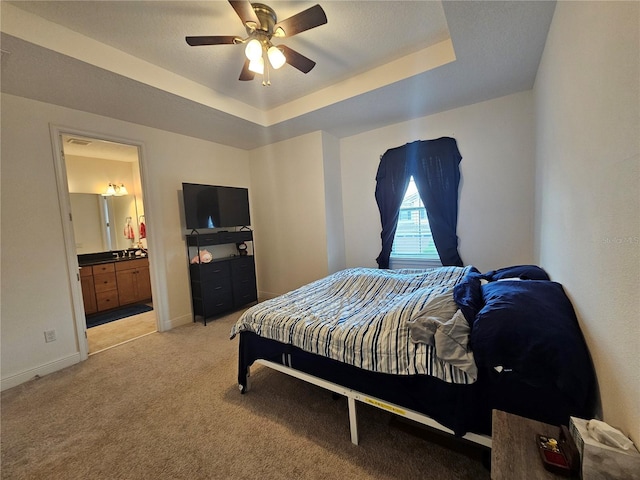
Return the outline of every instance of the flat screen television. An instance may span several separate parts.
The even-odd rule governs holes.
[[[193,230],[245,226],[250,226],[248,191],[246,188],[183,183],[183,199],[186,225],[186,229]]]

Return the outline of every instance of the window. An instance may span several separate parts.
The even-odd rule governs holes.
[[[434,140],[418,141],[387,150],[382,156],[376,175],[375,199],[379,209],[382,228],[381,232],[382,248],[376,260],[380,269],[390,268],[390,261],[394,239],[398,239],[396,259],[402,258],[417,259],[412,262],[430,262],[434,266],[438,266],[437,262],[428,259],[430,251],[435,258],[435,249],[429,246],[428,237],[437,238],[438,257],[442,265],[462,267],[463,263],[458,252],[458,239],[456,231],[458,212],[458,192],[460,181],[459,164],[462,158],[459,152],[454,138],[442,137]],[[405,196],[405,187],[412,178],[428,188],[427,206],[428,217],[435,223],[426,228],[426,214],[421,222],[419,212],[416,219],[409,213],[403,213],[404,222],[415,229],[406,233],[402,227],[397,235],[399,211]],[[420,240],[420,245],[407,251],[401,244],[408,235]],[[413,185],[408,194],[413,194],[417,190]],[[422,206],[409,204],[409,208]]]
[[[390,268],[424,268],[442,265],[433,240],[425,208],[417,190],[413,177],[412,176],[399,211],[399,217],[396,231],[393,242],[390,259]]]

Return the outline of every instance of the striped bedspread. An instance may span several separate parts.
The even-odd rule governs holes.
[[[245,311],[231,330],[231,338],[243,331],[251,331],[260,336],[299,347],[303,350],[371,371],[401,375],[424,374],[434,376],[449,383],[465,384],[474,382],[465,372],[437,358],[430,345],[411,343],[407,321],[415,316],[432,296],[444,293],[461,280],[472,267],[442,267],[430,270],[390,270],[355,268],[343,270],[273,299],[258,304]]]

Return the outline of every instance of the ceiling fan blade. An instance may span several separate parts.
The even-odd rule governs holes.
[[[187,43],[191,46],[219,45],[224,44],[234,44],[242,40],[238,37],[234,36],[187,36],[185,38]]]
[[[274,36],[279,37],[290,37],[302,32],[319,26],[327,23],[327,18],[325,13],[321,6],[318,4],[312,7],[277,23],[274,27]]]
[[[239,79],[241,81],[249,81],[254,79],[255,74],[253,71],[249,70],[249,60],[245,59],[244,65],[240,74]]]
[[[297,69],[306,74],[313,69],[316,63],[310,59],[294,50],[284,45],[278,45],[277,48],[281,49],[286,59],[287,63]]]
[[[245,25],[250,24],[254,29],[260,27],[260,21],[257,16],[250,1],[248,0],[229,0],[229,2]]]

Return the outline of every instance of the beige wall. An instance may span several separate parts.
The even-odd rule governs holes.
[[[333,273],[346,267],[343,205],[340,148],[339,139],[323,131],[322,136],[322,153],[323,157],[326,224],[328,273]]]
[[[128,192],[133,195],[137,189],[135,180],[139,182],[139,175],[137,174],[138,166],[136,162],[126,162],[97,158],[85,157],[66,154],[65,158],[68,186],[69,191],[75,193],[83,193],[104,194],[109,183],[120,184],[124,184]]]
[[[252,203],[259,294],[259,298],[270,298],[345,268],[345,246],[339,140],[326,132],[316,132],[251,151]]]
[[[322,136],[321,132],[316,132],[251,151],[251,188],[252,221],[255,231],[255,248],[259,294],[261,298],[275,296],[327,275],[328,271],[327,252],[327,236]]]
[[[533,263],[534,173],[534,138],[533,97],[530,91],[399,124],[339,140],[325,133],[318,132],[251,151],[252,205],[256,244],[256,256],[260,296],[267,297],[283,293],[341,268],[359,266],[376,266],[375,261],[380,249],[380,220],[374,197],[376,172],[380,156],[388,149],[414,140],[454,136],[464,157],[461,164],[462,180],[459,223],[460,249],[464,261],[484,270],[522,263]]]
[[[1,195],[1,338],[2,360],[1,365],[2,389],[79,361],[79,350],[75,332],[70,283],[75,276],[67,267],[49,124],[52,124],[143,143],[143,163],[149,182],[145,185],[144,200],[150,245],[157,245],[156,252],[152,252],[152,276],[159,287],[154,293],[154,301],[163,312],[161,321],[164,328],[191,321],[191,309],[181,204],[181,183],[185,181],[249,187],[250,180],[248,152],[180,135],[9,95],[2,94]],[[56,329],[57,341],[44,343],[44,330]]]
[[[576,308],[597,372],[605,421],[622,429],[640,445],[640,205],[640,62],[639,50],[640,2],[558,2],[535,85],[537,141],[537,248],[540,253],[540,261],[557,281],[563,283]]]
[[[379,212],[375,200],[375,177],[381,156],[386,150],[412,141],[434,139],[444,136],[455,137],[463,159],[460,165],[462,178],[461,183],[458,226],[459,250],[465,264],[471,264],[483,271],[509,265],[533,262],[534,135],[533,104],[531,91],[492,100],[368,132],[341,140],[342,176],[345,228],[346,266],[378,267],[375,261],[381,249]]]

